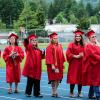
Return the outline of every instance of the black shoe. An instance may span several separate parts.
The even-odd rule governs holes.
[[[27,97],[31,97],[31,95],[25,94]]]
[[[44,96],[40,94],[36,96],[35,97],[43,98],[42,97]]]
[[[94,96],[89,96],[90,99],[96,99],[96,97]]]

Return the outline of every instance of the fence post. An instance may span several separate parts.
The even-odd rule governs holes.
[[[36,28],[35,30],[35,37],[36,35]]]

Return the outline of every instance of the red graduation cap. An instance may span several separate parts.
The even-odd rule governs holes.
[[[28,38],[29,40],[30,38],[30,40],[34,38],[39,38],[33,34],[31,34]]]
[[[58,34],[54,32],[54,33],[51,34],[46,37],[50,37],[50,39],[57,36]]]
[[[17,39],[20,38],[18,36],[12,33],[8,38],[11,39],[9,38],[13,37]]]
[[[89,32],[84,35],[89,38],[90,36],[95,35],[95,32],[93,30],[89,31]]]
[[[80,30],[76,30],[75,32],[72,32],[76,35],[83,35],[84,33],[84,32]]]

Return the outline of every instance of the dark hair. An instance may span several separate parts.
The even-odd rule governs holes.
[[[16,37],[15,40],[15,45],[18,46],[18,43]],[[10,40],[9,43],[11,46]]]
[[[85,46],[84,40],[81,34],[80,37],[81,36],[80,44],[82,47],[86,47]],[[75,36],[75,44],[78,45],[78,41],[76,39],[76,34]]]

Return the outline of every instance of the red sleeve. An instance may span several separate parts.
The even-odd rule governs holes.
[[[46,64],[54,64],[53,57],[53,53],[52,46],[50,44],[46,49]]]
[[[73,52],[72,43],[70,43],[67,49],[66,54],[67,62],[71,62],[70,61],[73,57],[74,56]]]
[[[5,48],[4,52],[3,53],[3,59],[6,61],[4,62],[9,62],[10,60],[9,56],[9,52],[8,48]]]
[[[1,57],[1,49],[0,51],[0,59]]]
[[[22,62],[24,58],[24,52],[20,46],[19,49],[19,54],[20,62]]]
[[[99,62],[100,62],[100,53],[96,51],[95,47],[96,48],[99,48],[92,45],[87,45],[85,51],[85,52],[89,59],[92,64],[95,65]]]
[[[30,51],[31,46],[32,46],[30,42],[29,43],[28,45],[25,44],[25,40],[23,43],[23,44],[25,48],[26,51]]]

